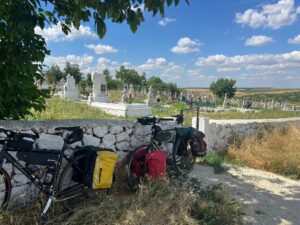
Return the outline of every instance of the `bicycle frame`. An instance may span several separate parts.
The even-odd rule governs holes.
[[[20,164],[7,150],[5,144],[0,152],[0,168],[4,167],[3,166],[3,159],[5,159],[15,167],[31,181],[39,190],[45,194],[50,195],[54,195],[57,191],[58,178],[59,172],[62,162],[63,159],[65,159],[70,162],[70,161],[64,154],[64,153],[66,149],[66,145],[64,144],[58,159],[54,172],[53,172],[51,181],[49,184],[45,185],[43,183],[40,179],[30,174],[26,169],[27,167]]]

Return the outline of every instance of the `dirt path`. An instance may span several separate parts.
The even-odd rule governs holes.
[[[244,220],[244,225],[300,225],[300,181],[295,181],[272,173],[248,168],[233,168],[229,166],[227,172],[220,174],[215,174],[212,167],[204,166],[196,166],[191,176],[196,177],[205,185],[217,184],[221,183],[227,185],[233,198],[244,203],[244,211],[245,215]]]

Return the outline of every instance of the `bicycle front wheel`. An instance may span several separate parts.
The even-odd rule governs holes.
[[[186,175],[193,170],[196,161],[196,157],[192,154],[191,146],[189,145],[189,141],[184,140],[179,138],[175,143],[173,147],[173,161],[174,167],[178,175]]]
[[[141,179],[145,175],[146,171],[145,159],[146,155],[148,152],[148,147],[147,145],[143,145],[136,148],[132,151],[129,154],[127,159],[126,168],[126,180],[129,187],[132,191],[136,191],[137,190],[140,183]]]
[[[11,185],[10,178],[8,174],[4,169],[0,169],[0,211],[3,210],[5,210],[8,204],[9,198],[10,200],[11,190]]]

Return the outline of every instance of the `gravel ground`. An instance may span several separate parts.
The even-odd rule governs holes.
[[[208,166],[197,165],[191,175],[192,177],[196,177],[205,185],[220,184],[224,184],[229,187],[230,193],[235,200],[240,201],[245,204],[243,210],[245,214],[244,219],[244,225],[300,225],[300,181],[293,180],[271,173],[244,167],[235,168],[231,166],[226,166],[227,168],[226,172],[219,174],[215,174],[213,168]]]

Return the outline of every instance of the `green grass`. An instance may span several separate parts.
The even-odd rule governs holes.
[[[214,167],[214,172],[217,173],[222,173],[226,170],[225,169],[222,165],[223,161],[222,157],[215,153],[208,153],[204,158],[203,162],[209,165]]]
[[[69,100],[64,100],[57,98],[53,97],[46,100],[46,108],[43,112],[39,112],[32,110],[32,115],[29,115],[24,119],[29,120],[49,120],[70,119],[118,119],[118,117],[107,114],[96,108],[90,106],[85,103],[77,102]]]
[[[29,120],[48,120],[71,119],[121,119],[121,118],[107,114],[100,110],[96,108],[90,106],[86,103],[60,99],[53,97],[46,100],[46,108],[43,112],[39,112],[32,110],[32,115],[29,115],[24,119]],[[286,111],[272,110],[264,110],[257,113],[243,113],[235,111],[230,111],[214,113],[208,113],[200,112],[200,117],[206,117],[212,119],[260,119],[300,117],[300,112],[294,111],[290,112]],[[182,103],[176,103],[169,106],[166,106],[162,104],[156,105],[153,108],[153,115],[160,117],[165,117],[175,115],[180,113],[180,110],[189,108],[186,104]],[[192,111],[184,111],[184,115],[185,119],[184,126],[191,126],[192,117],[196,117],[196,111],[194,110]],[[138,102],[142,102],[139,98]]]
[[[283,118],[300,117],[300,111],[291,111],[269,110],[265,110],[255,113],[244,113],[232,110],[228,111],[222,112],[200,112],[200,117],[206,117],[212,119],[222,120],[225,119],[272,119]],[[153,114],[157,116],[162,117],[174,115],[179,114],[181,109],[186,109],[189,107],[182,103],[177,103],[165,108],[163,105],[158,105],[153,108]],[[184,126],[191,126],[192,117],[196,117],[196,113],[195,109],[190,111],[184,111]]]

